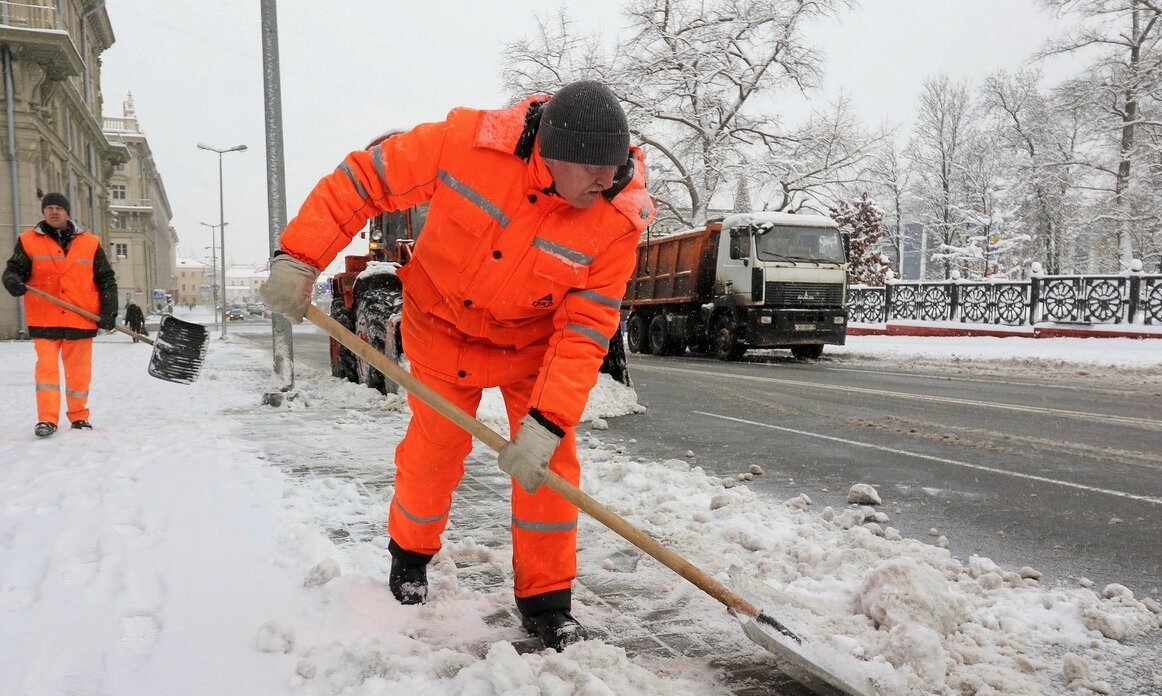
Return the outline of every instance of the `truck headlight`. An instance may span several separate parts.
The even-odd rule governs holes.
[[[758,318],[758,324],[772,324],[773,317],[764,315]]]
[[[837,316],[833,318],[833,322],[836,324],[844,324],[845,320],[845,318],[841,316]]]

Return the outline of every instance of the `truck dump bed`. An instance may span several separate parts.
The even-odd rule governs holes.
[[[645,241],[638,245],[636,266],[627,288],[624,304],[629,307],[654,304],[708,301],[712,294],[718,241],[722,223],[713,223],[705,228]]]

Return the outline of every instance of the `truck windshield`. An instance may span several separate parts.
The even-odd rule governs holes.
[[[808,261],[834,263],[843,263],[845,259],[839,231],[832,228],[816,228],[773,226],[754,227],[756,252],[757,258],[761,261]]]

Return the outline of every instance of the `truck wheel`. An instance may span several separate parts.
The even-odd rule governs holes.
[[[822,356],[823,348],[823,344],[816,344],[812,345],[800,345],[791,347],[791,351],[793,356],[800,359],[816,359]]]
[[[739,342],[733,320],[728,315],[719,319],[715,325],[715,331],[713,335],[713,350],[716,357],[721,360],[725,361],[738,360],[746,351],[747,347]]]
[[[649,325],[648,332],[648,343],[650,351],[657,355],[669,355],[672,351],[668,337],[666,317],[660,314],[652,319]]]
[[[645,322],[642,315],[634,313],[629,319],[627,325],[627,340],[629,349],[633,353],[651,354],[653,352],[649,345]]]
[[[353,382],[358,382],[357,359],[353,353],[333,339],[330,339],[330,359],[332,376],[341,379]],[[332,300],[330,316],[346,328],[354,332],[354,319],[351,310],[345,306],[341,297]]]

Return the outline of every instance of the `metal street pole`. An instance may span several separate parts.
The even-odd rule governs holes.
[[[211,246],[206,248],[210,248],[212,252],[212,267],[211,271],[212,289],[212,298],[211,312],[214,317],[214,327],[218,328],[218,316],[217,312],[218,300],[218,283],[216,253],[217,246],[214,232],[219,226],[204,222],[200,222],[200,224],[211,228]]]
[[[278,247],[278,237],[286,223],[284,156],[283,146],[276,0],[261,0],[261,19],[264,78],[264,92],[269,233],[269,250],[272,257]],[[293,358],[293,335],[290,320],[278,313],[272,313],[273,388],[264,395],[262,403],[273,406],[282,405],[285,396],[293,398],[294,379]]]
[[[224,196],[222,155],[227,152],[244,151],[248,148],[245,144],[223,149],[215,148],[203,143],[197,143],[198,148],[218,153],[219,166],[220,228],[220,241],[219,248],[221,252],[222,309],[220,317],[221,321],[221,331],[220,338],[225,339],[227,331],[227,323],[226,314],[227,310],[226,293],[227,289],[226,282],[226,259],[224,243],[224,229],[226,224],[224,220]]]

